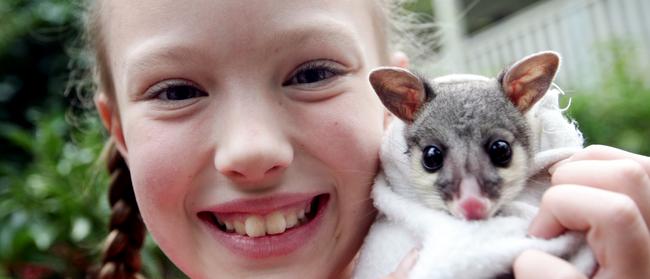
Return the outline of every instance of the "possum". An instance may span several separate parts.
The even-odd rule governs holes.
[[[372,71],[369,76],[370,82],[385,107],[396,117],[388,128],[380,150],[381,168],[373,184],[371,196],[378,213],[364,241],[353,276],[357,279],[383,278],[393,271],[411,248],[419,249],[419,256],[409,275],[412,279],[429,278],[443,279],[512,278],[512,262],[525,250],[536,249],[565,259],[587,276],[594,273],[597,263],[581,232],[568,232],[551,239],[541,239],[528,236],[527,230],[537,211],[542,194],[550,185],[549,166],[571,155],[582,147],[581,136],[574,126],[563,117],[561,109],[556,105],[558,90],[550,88],[561,61],[556,52],[540,52],[526,57],[507,67],[495,78],[472,75],[452,75],[430,79],[423,78],[404,68],[383,67]]]
[[[549,89],[559,67],[560,59],[556,52],[541,52],[524,58],[505,69],[495,80],[477,76],[465,78],[458,75],[453,79],[425,79],[403,68],[389,67],[377,68],[369,74],[370,83],[386,108],[394,115],[407,124],[403,134],[408,148],[404,151],[410,159],[411,178],[408,186],[393,186],[396,193],[432,209],[444,211],[458,218],[469,220],[483,220],[499,214],[503,205],[514,199],[524,190],[534,152],[531,136],[531,130],[524,115]]]
[[[418,259],[410,273],[410,278],[464,279],[512,278],[512,262],[525,250],[534,249],[564,258],[588,277],[598,265],[581,232],[568,232],[551,239],[538,239],[527,234],[528,227],[537,212],[542,193],[550,186],[550,176],[546,170],[550,165],[569,156],[582,147],[582,138],[574,126],[563,117],[560,108],[556,106],[558,90],[550,89],[561,62],[556,52],[540,52],[523,58],[505,69],[496,79],[473,75],[453,75],[430,79],[423,78],[403,68],[383,67],[370,72],[370,83],[384,105],[396,117],[389,126],[380,151],[381,168],[372,187],[373,203],[379,212],[364,241],[353,276],[357,279],[382,278],[394,270],[410,249],[420,250]],[[549,140],[558,143],[548,146]]]

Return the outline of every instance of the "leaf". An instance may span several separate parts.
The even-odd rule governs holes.
[[[32,135],[26,130],[24,130],[15,125],[6,123],[0,123],[0,137],[7,139],[11,143],[27,151],[31,151],[34,150],[34,146],[35,142]]]
[[[87,218],[83,217],[78,217],[73,220],[72,228],[70,234],[71,239],[77,242],[81,241],[89,235],[91,227],[91,223],[90,222]]]
[[[29,232],[33,240],[36,245],[41,251],[45,251],[50,248],[54,240],[56,235],[56,231],[51,224],[47,224],[41,221],[37,221],[32,223],[29,227]]]

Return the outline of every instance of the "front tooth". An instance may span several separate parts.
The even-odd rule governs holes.
[[[223,221],[223,224],[224,222],[227,230],[228,231],[233,231],[233,227],[234,229],[232,222],[227,221]]]
[[[308,203],[305,209],[305,213],[308,214],[311,212],[311,203],[312,202]]]
[[[266,235],[265,220],[260,216],[254,215],[249,217],[248,217],[245,222],[245,230],[247,235],[251,237],[257,237]]]
[[[265,221],[266,227],[266,232],[269,234],[277,234],[282,233],[286,230],[287,224],[287,223],[284,216],[279,212],[274,212],[267,216],[266,217]]]
[[[298,222],[298,218],[295,211],[289,211],[285,217],[286,219],[286,228],[288,229],[294,227]]]
[[[246,231],[244,223],[240,220],[236,220],[235,222],[234,220],[234,228],[237,233],[237,234],[244,235],[246,234]]]

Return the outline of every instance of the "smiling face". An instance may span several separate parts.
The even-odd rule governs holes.
[[[384,109],[366,80],[369,71],[385,58],[379,48],[372,1],[168,1],[154,0],[132,1],[102,1],[100,20],[107,74],[112,90],[98,99],[98,108],[129,165],[139,208],[149,231],[169,258],[191,278],[318,278],[337,277],[355,255],[374,216],[369,197],[370,186],[378,165],[378,151],[384,124]]]

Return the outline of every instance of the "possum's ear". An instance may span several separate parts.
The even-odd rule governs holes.
[[[504,71],[499,79],[505,93],[518,110],[524,113],[534,105],[538,100],[542,98],[551,85],[559,67],[560,61],[559,55],[555,52],[546,51],[534,54],[520,60]]]
[[[426,92],[425,85],[420,78],[404,68],[392,67],[382,67],[374,70],[370,73],[369,78],[371,84],[375,91],[386,108],[399,118],[409,123],[413,122],[416,113],[424,102],[426,98]]]

